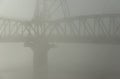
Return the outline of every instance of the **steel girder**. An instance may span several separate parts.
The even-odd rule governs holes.
[[[77,41],[82,39],[86,40],[85,39],[99,40],[97,39],[115,40],[119,40],[120,36],[120,14],[110,14],[108,15],[99,15],[83,16],[71,17],[67,17],[55,20],[41,21],[40,20],[36,21],[33,20],[29,21],[25,21],[13,19],[4,18],[0,18],[0,40],[3,41],[19,41],[23,42],[23,41],[32,39],[37,38],[41,38],[43,37],[49,39],[51,41],[57,41],[57,43],[59,38],[59,41],[70,41],[71,39],[71,42]]]

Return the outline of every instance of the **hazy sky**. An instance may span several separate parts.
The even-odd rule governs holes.
[[[102,66],[107,64],[108,65],[106,62],[107,62],[106,58],[112,53],[116,52],[116,56],[119,56],[117,57],[113,56],[117,59],[113,60],[116,61],[117,64],[119,64],[117,60],[119,60],[120,56],[119,58],[120,46],[118,45],[107,45],[83,44],[77,44],[64,45],[60,44],[59,46],[58,44],[58,48],[52,49],[50,50],[48,55],[49,59],[50,70],[54,72],[55,71],[61,71],[76,72],[73,74],[69,74],[65,76],[69,76],[73,79],[72,76],[74,76],[75,78],[76,74],[79,78],[79,73],[81,73],[83,69],[83,71],[90,70],[88,69],[95,70],[91,67],[93,67],[97,69],[102,68]],[[97,14],[110,13],[120,13],[120,0],[68,0],[68,2],[70,10],[72,16],[81,15]],[[0,69],[12,67],[16,66],[27,65],[25,64],[30,65],[32,62],[32,51],[28,48],[24,48],[23,44],[0,44]],[[0,15],[17,17],[24,18],[31,18],[33,14],[35,4],[35,0],[1,0],[0,7]],[[60,75],[63,76],[64,74]],[[103,60],[105,59],[106,61]],[[53,75],[55,75],[54,73]],[[116,68],[117,70],[117,67]]]
[[[119,9],[120,5],[120,0],[68,0],[70,4],[70,6],[69,6],[71,10],[71,11],[73,14],[82,15],[87,14],[87,15],[91,14],[95,14],[108,13],[120,13],[120,7]]]
[[[120,13],[120,0],[68,0],[68,2],[71,14],[73,15],[77,15],[92,14],[108,13]],[[12,15],[17,16],[25,18],[24,17],[26,18],[27,16],[27,18],[33,15],[34,8],[35,4],[35,0],[1,0],[0,3],[0,13],[1,15],[10,16],[14,16]]]
[[[109,13],[120,13],[120,9],[119,6],[120,8],[119,2],[120,4],[120,0],[68,0],[69,7],[70,9],[71,15],[83,15],[88,14],[86,15],[93,14]],[[31,17],[33,13],[32,13],[34,9],[35,1],[36,0],[1,0],[0,9],[0,14],[7,16],[14,16],[12,15],[25,18]]]

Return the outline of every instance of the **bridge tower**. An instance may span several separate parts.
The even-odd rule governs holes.
[[[50,49],[51,48],[55,45],[51,44],[48,43],[50,42],[48,42],[45,35],[43,34],[39,34],[39,30],[38,32],[36,32],[35,36],[32,37],[35,38],[31,41],[28,41],[24,43],[25,47],[30,47],[30,48],[33,52],[33,79],[47,79],[48,77],[48,52]],[[39,28],[40,27],[45,27],[41,25],[45,24],[41,22],[43,21],[55,19],[53,17],[60,12],[61,12],[61,15],[59,14],[61,17],[65,17],[69,16],[69,13],[68,8],[66,4],[66,0],[36,0],[36,5],[33,18],[32,21],[34,22],[35,26]],[[58,10],[60,11],[57,11]]]

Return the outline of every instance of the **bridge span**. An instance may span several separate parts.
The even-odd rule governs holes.
[[[50,42],[62,42],[66,43],[71,42],[82,42],[86,41],[97,42],[95,43],[99,42],[104,43],[108,41],[115,42],[119,42],[120,36],[120,14],[108,14],[103,15],[97,15],[85,16],[67,17],[55,20],[36,21],[35,20],[27,21],[25,21],[13,19],[4,18],[0,18],[0,41],[3,42],[24,42],[33,40],[34,38],[36,39],[45,38]]]
[[[81,43],[85,42],[96,43],[106,43],[111,44],[109,43],[115,44],[119,44],[120,42],[120,14],[110,14],[82,16],[78,16],[72,17],[70,16],[68,8],[66,4],[66,0],[41,0],[43,3],[43,8],[41,12],[40,7],[40,0],[36,0],[36,5],[34,15],[32,19],[30,20],[23,20],[12,18],[10,18],[0,17],[0,42],[8,43],[9,42],[23,42],[25,45],[25,47],[29,47],[33,52],[33,64],[34,68],[33,75],[33,79],[48,79],[48,65],[47,54],[49,50],[55,46],[54,43],[61,43],[59,42],[66,43]],[[59,14],[59,10],[58,13],[55,12],[59,9],[61,9],[62,17],[62,18],[53,19],[53,17],[54,13]]]

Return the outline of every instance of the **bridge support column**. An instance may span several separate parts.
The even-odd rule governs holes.
[[[33,68],[34,66],[33,71],[34,69],[33,75],[33,79],[48,79],[48,53],[49,49],[54,45],[50,45],[47,41],[43,40],[44,41],[39,40],[41,41],[36,42],[38,41],[29,42],[25,43],[25,46],[30,47],[32,49],[33,53]]]

